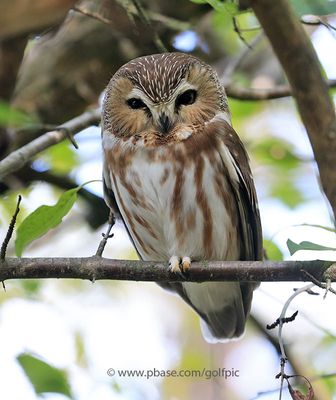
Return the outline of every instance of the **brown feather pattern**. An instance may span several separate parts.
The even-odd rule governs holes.
[[[225,94],[213,69],[194,57],[180,53],[168,53],[138,58],[121,67],[111,80],[107,88],[103,109],[104,189],[108,204],[118,211],[141,258],[145,260],[161,261],[181,257],[189,257],[193,260],[205,259],[214,260],[257,260],[262,258],[262,244],[261,227],[256,195],[247,154],[242,143],[232,127]],[[235,337],[242,334],[251,303],[253,290],[258,284],[209,282],[200,284],[186,283],[169,283],[161,285],[175,291],[201,316],[213,336],[220,339]],[[180,107],[174,106],[178,94],[191,88],[196,91],[197,97],[193,103]],[[165,112],[170,121],[170,129],[163,134],[156,124],[157,112]],[[141,98],[147,109],[132,110],[127,104],[127,100],[132,93]]]

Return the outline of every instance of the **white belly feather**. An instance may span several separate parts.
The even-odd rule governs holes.
[[[147,152],[144,148],[136,152],[126,170],[126,176],[122,177],[117,174],[113,174],[112,184],[116,199],[125,222],[139,252],[143,259],[156,261],[169,260],[171,256],[188,256],[193,260],[208,258],[220,260],[233,260],[239,258],[239,249],[235,239],[237,227],[234,227],[223,202],[216,192],[214,177],[216,171],[206,156],[202,155],[204,162],[202,185],[212,216],[212,249],[210,257],[205,255],[203,242],[204,216],[201,209],[196,200],[195,169],[195,163],[189,163],[183,166],[183,183],[178,189],[182,198],[179,216],[183,237],[177,233],[176,222],[172,216],[172,205],[174,194],[176,190],[176,162],[149,161],[142,152]],[[128,185],[132,186],[139,198],[144,198],[145,202],[136,200],[129,192]],[[222,184],[227,186],[226,178],[222,176]],[[218,153],[218,163],[222,162]]]

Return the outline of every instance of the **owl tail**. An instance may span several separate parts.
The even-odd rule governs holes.
[[[224,341],[232,338],[236,338],[243,334],[246,320],[250,310],[253,291],[258,284],[231,282],[209,282],[205,283],[182,283],[185,300],[189,303],[202,318],[202,331],[205,338],[208,342]]]

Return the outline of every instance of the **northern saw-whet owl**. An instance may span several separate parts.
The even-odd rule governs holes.
[[[260,220],[255,189],[249,165],[248,156],[241,141],[232,127],[226,95],[215,71],[208,65],[193,56],[181,53],[164,53],[137,58],[122,66],[112,78],[107,87],[103,105],[102,134],[104,157],[103,179],[105,199],[110,208],[120,216],[141,259],[151,261],[168,261],[172,272],[186,272],[190,267],[191,261],[204,260],[262,260],[262,237]],[[250,309],[253,291],[258,283],[230,282],[181,283],[173,282],[159,285],[177,292],[200,316],[203,321],[203,333],[218,339],[238,338],[243,332]]]

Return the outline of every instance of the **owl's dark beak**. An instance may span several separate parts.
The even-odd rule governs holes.
[[[166,134],[169,130],[171,126],[171,121],[167,115],[163,112],[164,113],[160,113],[159,118],[159,129],[162,134]]]

